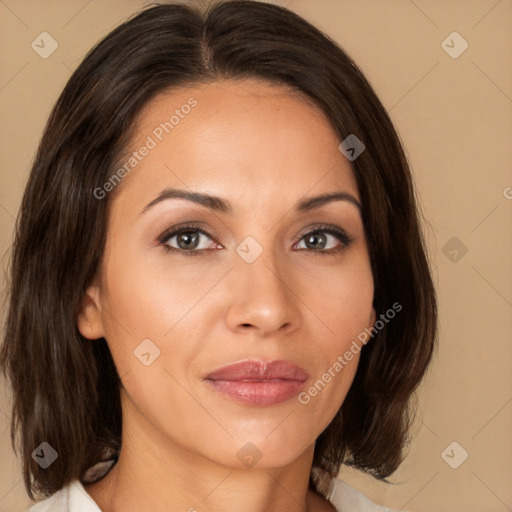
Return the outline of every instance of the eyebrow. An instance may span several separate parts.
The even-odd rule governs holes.
[[[226,214],[233,215],[233,209],[230,203],[226,200],[222,198],[204,193],[170,188],[166,188],[161,193],[143,208],[141,215],[162,201],[173,199],[183,199],[203,206],[211,210]],[[353,204],[361,211],[361,205],[357,199],[350,193],[343,191],[335,191],[303,199],[297,203],[294,209],[295,213],[303,213],[320,207],[328,203],[335,201],[347,201]]]

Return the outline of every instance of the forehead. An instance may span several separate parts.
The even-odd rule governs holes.
[[[131,155],[133,165],[124,176],[119,196],[132,204],[150,200],[165,187],[187,188],[229,198],[234,204],[243,203],[248,207],[267,206],[277,200],[286,205],[309,193],[320,193],[337,189],[346,190],[359,199],[356,182],[349,162],[338,149],[340,140],[326,116],[310,100],[284,86],[246,79],[237,81],[222,81],[165,92],[153,99],[139,115],[129,149],[120,165],[126,164]]]

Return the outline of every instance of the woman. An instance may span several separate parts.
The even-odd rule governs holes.
[[[182,5],[158,5],[147,9],[113,31],[90,52],[69,80],[48,121],[21,204],[12,261],[10,303],[0,361],[13,389],[12,440],[18,431],[27,494],[44,498],[31,512],[203,510],[289,511],[386,510],[337,478],[343,462],[384,480],[403,460],[411,415],[410,398],[426,371],[435,346],[437,320],[436,299],[421,234],[410,172],[399,139],[381,103],[358,68],[336,44],[297,15],[281,7],[250,1],[227,1],[204,12]]]

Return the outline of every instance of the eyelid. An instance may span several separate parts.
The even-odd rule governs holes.
[[[349,239],[353,240],[353,237],[350,236],[344,228],[337,226],[333,224],[319,223],[321,224],[316,224],[310,225],[303,229],[299,236],[299,240],[303,238],[305,235],[318,232],[331,231],[336,233],[345,235]]]
[[[163,244],[170,238],[177,235],[183,232],[192,231],[196,231],[208,237],[213,240],[214,238],[218,239],[222,237],[218,234],[215,230],[211,228],[206,229],[206,228],[201,227],[201,223],[197,221],[191,221],[179,224],[165,230],[157,239],[159,243]]]

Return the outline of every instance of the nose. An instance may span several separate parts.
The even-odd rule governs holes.
[[[226,320],[229,328],[234,331],[244,331],[251,330],[258,331],[262,337],[280,331],[285,334],[300,327],[301,318],[297,298],[293,291],[293,275],[289,268],[284,268],[286,262],[277,260],[277,255],[273,254],[271,250],[265,250],[253,263],[248,263],[239,257],[235,263],[235,267],[230,274],[231,281],[228,287],[230,295],[230,304]]]

